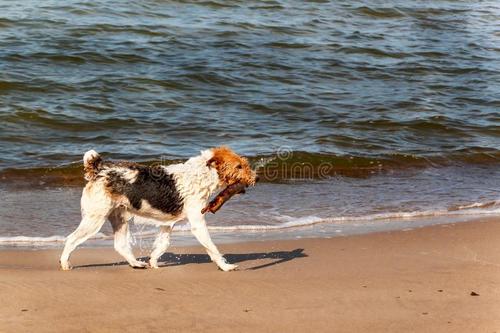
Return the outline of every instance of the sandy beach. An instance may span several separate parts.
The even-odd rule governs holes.
[[[134,270],[128,267],[112,249],[78,249],[71,262],[77,267],[71,272],[59,272],[57,262],[58,250],[25,251],[15,250],[0,250],[0,332],[281,332],[468,332],[494,332],[500,330],[500,222],[497,218],[464,223],[427,227],[421,229],[325,239],[302,239],[290,241],[271,241],[219,246],[230,261],[240,263],[239,271],[225,273],[217,270],[200,247],[184,248],[172,247],[164,259],[161,269]]]
[[[132,1],[0,1],[0,333],[91,332],[216,332],[241,333],[435,332],[500,333],[500,56],[500,1],[398,1],[390,5],[381,1]],[[139,267],[126,245],[135,244],[134,256],[145,262],[155,242],[160,254],[168,234],[156,238],[160,227],[175,222],[172,245],[161,259],[159,269],[132,269],[127,262]],[[205,225],[219,249],[239,270],[220,272],[199,243],[209,245]],[[89,239],[71,254],[72,272],[61,271],[59,264],[65,240],[69,249],[80,240]],[[208,202],[230,201],[201,213]]]

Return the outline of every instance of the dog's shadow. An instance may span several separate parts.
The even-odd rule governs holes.
[[[304,249],[299,248],[291,251],[282,251],[263,253],[233,254],[225,254],[224,256],[229,263],[237,264],[242,262],[266,259],[274,259],[274,261],[268,263],[246,268],[248,270],[255,270],[283,263],[298,258],[308,257],[304,252]],[[197,264],[210,263],[211,261],[210,257],[205,254],[182,254],[166,253],[160,257],[159,262],[163,263],[163,267],[175,266],[189,264]]]
[[[309,256],[304,251],[304,249],[299,248],[291,251],[283,251],[240,254],[224,254],[224,256],[228,262],[236,264],[247,261],[251,261],[267,259],[274,260],[264,264],[260,264],[250,267],[244,269],[247,270],[255,270],[265,268],[293,260],[297,258],[304,258]],[[177,266],[191,264],[201,264],[210,263],[211,261],[210,257],[206,254],[177,254],[168,252],[164,254],[159,258],[160,268],[164,267]],[[125,260],[120,262],[101,264],[80,265],[73,268],[101,267],[114,266],[129,265]],[[138,259],[147,262],[150,257],[142,257]]]

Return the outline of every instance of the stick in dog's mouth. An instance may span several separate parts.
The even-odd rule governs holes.
[[[213,200],[209,202],[207,206],[201,210],[202,215],[208,211],[214,214],[221,208],[223,204],[229,200],[230,198],[236,194],[245,194],[245,185],[241,183],[236,183],[228,186],[216,196]]]

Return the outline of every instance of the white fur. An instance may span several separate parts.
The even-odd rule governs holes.
[[[122,255],[132,267],[143,267],[147,264],[137,260],[133,254],[130,244],[130,234],[128,228],[128,220],[131,215],[136,215],[157,220],[161,226],[152,251],[150,262],[151,267],[158,268],[158,260],[167,249],[170,243],[170,235],[175,223],[186,218],[190,221],[192,233],[205,248],[210,257],[223,271],[234,270],[237,266],[228,263],[211,240],[204,217],[200,210],[207,205],[210,195],[220,188],[221,184],[216,170],[207,167],[206,163],[213,155],[212,150],[205,150],[198,156],[191,158],[184,163],[166,166],[166,170],[175,177],[177,189],[184,199],[184,208],[180,214],[173,216],[162,212],[150,206],[147,202],[143,200],[141,210],[135,210],[130,204],[126,198],[113,198],[106,191],[104,180],[100,179],[88,183],[83,191],[81,202],[82,220],[77,229],[67,237],[66,244],[60,259],[62,269],[67,271],[71,268],[69,260],[72,251],[79,245],[98,232],[108,218],[112,224],[115,236],[115,250]],[[99,156],[95,151],[91,150],[84,155],[84,163]],[[127,171],[127,180],[133,182],[137,173]]]
[[[88,150],[84,155],[83,160],[84,164],[87,164],[89,161],[94,159],[98,157],[100,155],[94,150]]]

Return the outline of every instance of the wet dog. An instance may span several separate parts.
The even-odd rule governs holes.
[[[189,159],[184,163],[165,166],[146,166],[134,163],[122,162],[116,163],[103,161],[100,155],[91,149],[83,157],[86,183],[81,200],[82,220],[77,229],[68,236],[60,259],[61,269],[66,270],[71,269],[69,259],[72,252],[79,245],[96,234],[108,219],[111,223],[114,234],[114,249],[126,259],[130,266],[143,269],[148,264],[136,259],[131,249],[128,221],[135,215],[156,220],[160,223],[160,231],[154,243],[149,263],[151,267],[158,268],[158,259],[168,248],[172,229],[176,222],[187,219],[191,226],[192,233],[205,248],[208,254],[221,270],[228,271],[235,269],[237,265],[228,263],[210,238],[202,210],[207,204],[210,196],[221,189],[237,184],[253,186],[258,178],[246,159],[238,155],[228,148],[223,146],[202,151],[200,155]]]

